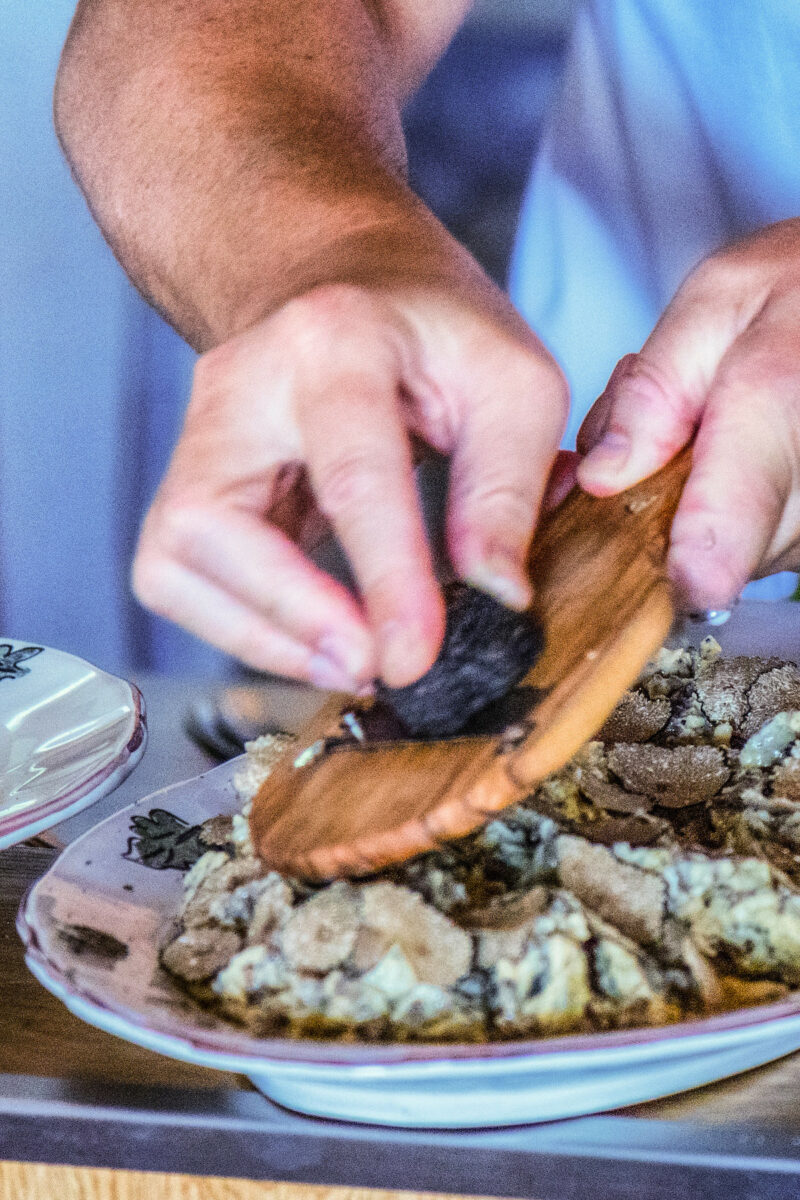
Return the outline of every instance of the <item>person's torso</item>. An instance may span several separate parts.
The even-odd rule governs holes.
[[[589,0],[578,12],[558,99],[524,206],[511,280],[513,299],[565,368],[575,397],[570,437],[621,354],[638,349],[686,273],[713,249],[746,232],[800,212],[800,4],[795,0]]]

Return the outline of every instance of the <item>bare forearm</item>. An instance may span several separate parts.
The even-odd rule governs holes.
[[[398,109],[403,86],[435,55],[448,21],[441,20],[428,38],[415,38],[408,5],[364,3],[354,0],[82,0],[65,50],[56,90],[56,117],[60,136],[88,202],[118,256],[141,291],[201,350],[226,339],[301,290],[370,267],[371,256],[408,253],[409,221],[424,241],[426,223],[404,182],[405,155]],[[447,0],[445,16],[454,24],[464,0]]]

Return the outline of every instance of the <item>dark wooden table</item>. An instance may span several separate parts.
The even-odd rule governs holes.
[[[55,849],[24,844],[0,855],[0,1160],[0,1195],[15,1200],[132,1200],[174,1197],[243,1200],[274,1194],[279,1180],[282,1200],[317,1200],[361,1188],[376,1190],[526,1197],[550,1200],[800,1200],[800,1055],[686,1095],[606,1115],[503,1130],[436,1132],[361,1127],[295,1116],[270,1103],[239,1077],[172,1061],[89,1027],[70,1015],[26,970],[13,922],[21,896],[53,859]],[[144,764],[115,797],[103,802],[106,811],[209,762],[180,732],[187,686],[158,680],[143,682],[151,713],[152,742]],[[69,838],[91,819],[84,815],[55,832]],[[204,1176],[204,1188],[196,1191],[180,1176]],[[69,1176],[47,1167],[20,1164],[64,1164]],[[76,1168],[108,1168],[114,1172],[81,1171]],[[255,1187],[246,1180],[274,1181]]]

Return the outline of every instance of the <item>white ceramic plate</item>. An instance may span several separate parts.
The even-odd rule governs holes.
[[[166,924],[171,921],[181,895],[182,866],[196,848],[196,828],[205,818],[237,810],[230,762],[188,782],[177,784],[117,813],[73,843],[31,891],[20,912],[19,923],[30,969],[74,1014],[104,1030],[164,1054],[201,1065],[244,1073],[270,1098],[302,1112],[352,1121],[422,1127],[478,1127],[525,1123],[601,1111],[681,1091],[757,1066],[800,1048],[800,993],[775,1004],[663,1028],[490,1045],[360,1045],[254,1038],[214,1018],[192,1003],[158,966],[157,948]]]
[[[146,736],[143,703],[139,691],[126,681],[102,671],[71,654],[10,638],[0,638],[0,850],[31,836],[84,809],[116,788],[135,766],[144,751]]]

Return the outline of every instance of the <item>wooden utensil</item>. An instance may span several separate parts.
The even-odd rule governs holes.
[[[530,554],[530,574],[534,590],[532,612],[544,631],[544,651],[519,686],[534,689],[535,704],[516,728],[495,736],[459,737],[445,741],[356,744],[325,751],[324,739],[341,731],[340,719],[347,697],[335,695],[305,728],[297,754],[289,753],[279,762],[254,799],[249,823],[254,846],[264,863],[285,873],[318,880],[369,873],[474,830],[508,805],[518,802],[544,777],[562,766],[598,729],[667,635],[675,617],[672,592],[665,570],[670,525],[690,467],[691,453],[687,447],[661,471],[623,494],[598,500],[576,489],[541,521]]]

